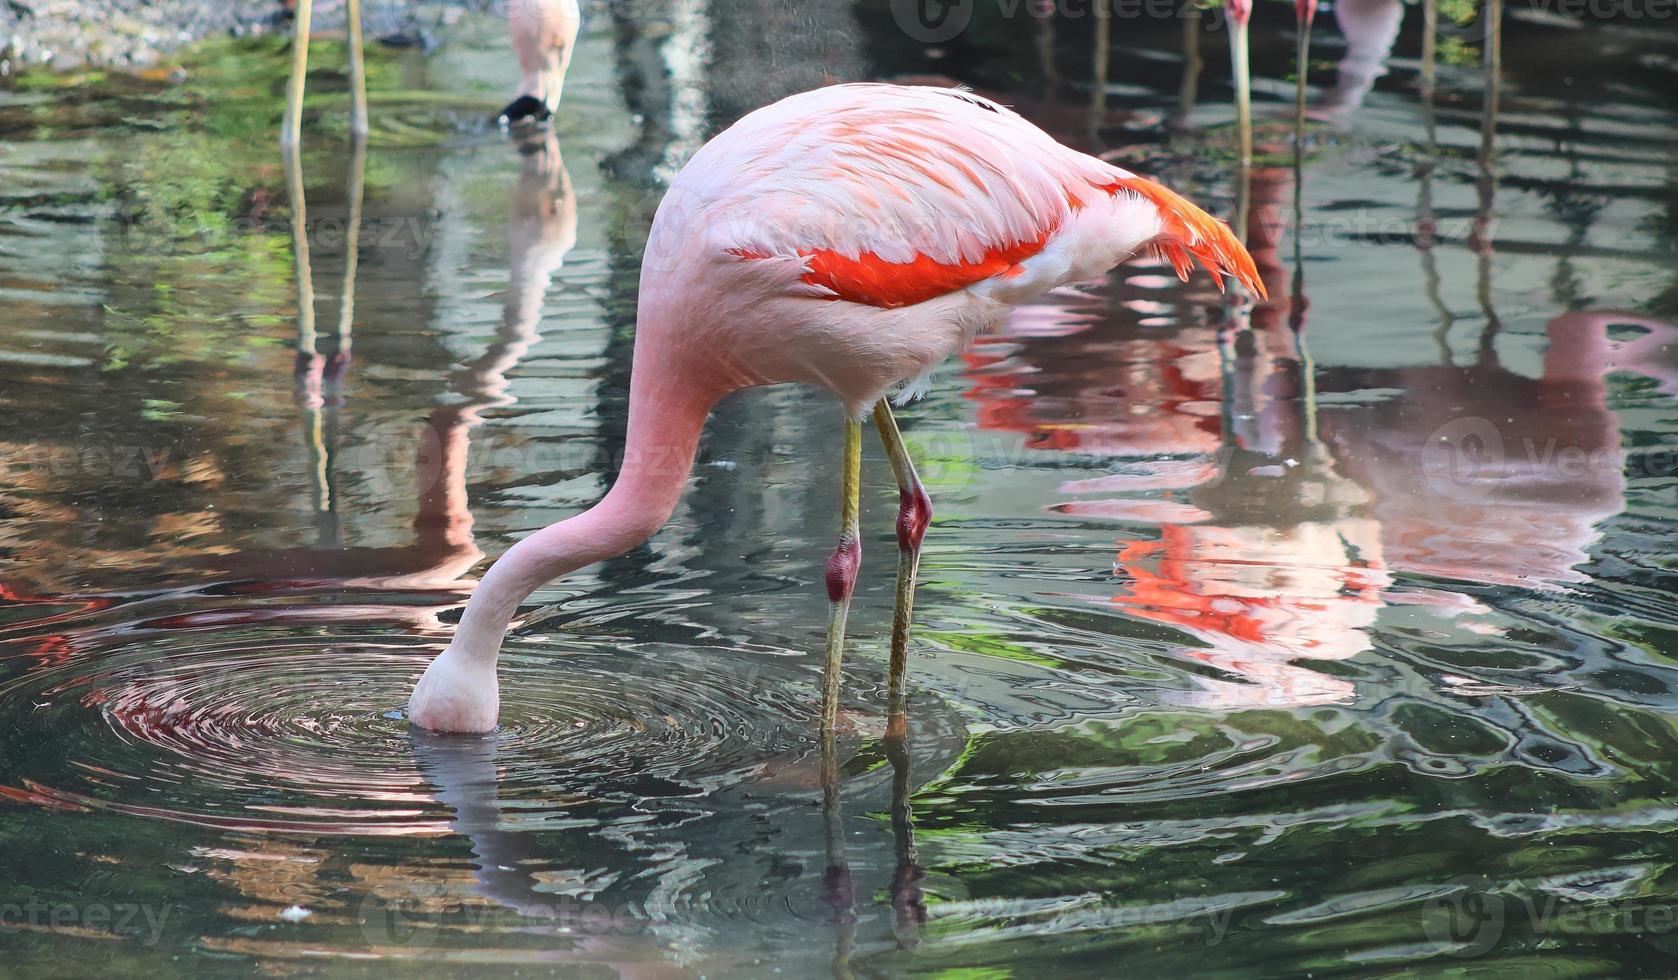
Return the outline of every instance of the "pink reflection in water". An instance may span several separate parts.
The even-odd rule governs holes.
[[[1123,302],[1129,313],[1106,322],[1092,299],[1062,296],[1020,311],[1007,335],[983,340],[967,357],[980,427],[1021,434],[1025,449],[1143,457],[1112,476],[1066,483],[1057,512],[1157,526],[1157,536],[1120,543],[1114,567],[1124,585],[1112,601],[1131,615],[1184,629],[1206,645],[1179,652],[1231,675],[1232,681],[1202,678],[1187,702],[1209,706],[1320,704],[1351,698],[1351,683],[1301,666],[1298,661],[1348,659],[1370,648],[1369,629],[1387,604],[1429,604],[1451,615],[1483,611],[1473,599],[1447,590],[1395,589],[1397,576],[1427,576],[1484,584],[1559,589],[1579,580],[1599,523],[1625,507],[1619,420],[1607,406],[1606,374],[1629,370],[1655,378],[1663,391],[1678,391],[1678,327],[1618,313],[1570,313],[1549,322],[1543,369],[1533,378],[1499,364],[1490,346],[1474,364],[1430,363],[1391,369],[1312,369],[1290,322],[1303,326],[1304,296],[1288,296],[1279,246],[1287,226],[1282,207],[1292,196],[1292,171],[1272,169],[1253,174],[1249,244],[1272,298],[1251,308],[1226,303],[1225,324],[1196,322],[1187,306],[1171,328],[1152,325],[1169,305],[1153,298]],[[1375,395],[1317,405],[1313,386],[1320,392]],[[1122,289],[1150,286],[1135,276]]]

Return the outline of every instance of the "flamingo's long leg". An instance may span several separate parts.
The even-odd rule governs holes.
[[[823,731],[831,732],[836,721],[840,675],[846,619],[860,563],[861,551],[859,527],[860,493],[861,422],[847,417],[844,426],[841,520],[840,539],[828,562],[825,579],[831,604],[828,626],[823,685],[822,710]]]
[[[350,130],[353,137],[366,136],[369,127],[368,116],[360,0],[347,0],[346,6],[351,82],[351,115]]]
[[[883,398],[875,406],[873,417],[899,487],[900,503],[897,531],[900,552],[895,598],[888,685],[888,709],[893,727],[901,724],[904,706],[908,645],[921,546],[931,515],[931,503],[904,444],[888,400]]]
[[[1231,21],[1231,47],[1232,71],[1235,77],[1237,119],[1241,166],[1246,167],[1251,165],[1253,146],[1251,107],[1251,88],[1249,62],[1249,25],[1243,21]]]
[[[299,146],[302,105],[307,71],[308,49],[312,8],[312,0],[298,0],[294,16],[294,34],[292,43],[293,61],[287,92],[286,103],[281,135],[281,145],[290,148]]]

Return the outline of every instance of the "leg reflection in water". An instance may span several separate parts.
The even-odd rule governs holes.
[[[342,547],[337,530],[341,504],[335,492],[335,408],[344,402],[339,390],[348,371],[362,178],[366,149],[357,142],[353,152],[343,298],[335,342],[329,355],[318,354],[310,251],[306,232],[303,173],[295,152],[285,156],[292,203],[297,282],[297,399],[310,461],[310,481],[318,531],[316,547],[241,552],[212,559],[212,563],[235,576],[259,581],[263,592],[292,587],[453,589],[483,556],[475,543],[466,490],[470,433],[483,424],[484,411],[513,404],[506,376],[537,341],[546,292],[576,240],[577,216],[574,191],[553,132],[543,132],[521,145],[522,171],[510,191],[508,221],[509,258],[508,285],[501,327],[482,355],[451,373],[449,387],[456,400],[435,407],[415,438],[412,487],[417,506],[411,543],[381,547]],[[298,607],[274,607],[265,612],[281,618]]]
[[[835,731],[832,725],[823,725],[820,734],[823,823],[826,864],[823,874],[823,899],[831,908],[836,940],[831,972],[836,977],[851,976],[851,959],[855,949],[858,918],[853,876],[846,857],[843,807]]]
[[[898,949],[908,949],[920,944],[920,929],[927,917],[920,883],[925,873],[918,861],[911,800],[913,785],[908,718],[895,711],[881,744],[891,768],[890,820],[893,838],[893,869],[888,888],[891,916],[891,931]],[[820,733],[823,822],[825,865],[822,877],[822,900],[830,909],[836,940],[831,972],[838,978],[852,975],[852,960],[856,952],[859,917],[856,882],[847,856],[841,773],[836,735],[830,727]]]
[[[884,746],[893,773],[890,815],[894,841],[895,866],[890,887],[894,932],[899,949],[917,946],[920,939],[919,931],[927,916],[920,883],[925,874],[919,863],[914,834],[913,812],[910,797],[912,786],[911,754],[906,719],[899,717],[889,727]]]
[[[751,762],[758,779],[705,794],[703,804],[681,790],[678,822],[664,825],[646,821],[676,799],[649,796],[633,765],[624,783],[579,776],[563,742],[530,743],[530,730],[512,729],[484,736],[440,735],[413,729],[408,743],[428,797],[447,810],[446,829],[456,839],[440,838],[429,851],[459,857],[428,860],[416,871],[385,883],[362,912],[374,924],[395,910],[410,920],[422,915],[438,933],[427,940],[435,950],[487,933],[555,938],[536,954],[541,962],[611,965],[625,976],[653,976],[670,959],[713,976],[746,972],[760,951],[739,948],[730,923],[753,904],[794,904],[809,911],[807,921],[834,929],[831,951],[821,939],[782,951],[777,963],[787,975],[872,975],[871,957],[917,946],[926,918],[910,800],[916,786],[908,736],[864,737],[823,732],[816,746],[802,740]],[[913,730],[923,779],[955,763],[969,742],[958,715],[929,702]],[[624,873],[650,843],[660,855],[646,873]],[[846,763],[854,749],[858,760],[886,757],[889,767]],[[883,813],[890,814],[891,837],[881,834]],[[633,739],[633,725],[618,735]]]
[[[338,531],[343,505],[335,490],[336,410],[344,401],[338,390],[348,370],[365,153],[361,140],[352,144],[343,296],[335,342],[323,356],[316,324],[312,268],[301,163],[294,150],[283,153],[292,212],[297,284],[295,396],[308,455],[316,538],[312,546],[237,551],[203,558],[203,566],[216,573],[218,590],[235,583],[237,592],[261,600],[240,606],[228,604],[158,620],[158,625],[180,628],[211,624],[355,623],[374,615],[422,632],[437,629],[439,613],[453,603],[483,554],[475,542],[467,492],[470,433],[482,424],[484,410],[513,403],[506,376],[537,341],[545,293],[576,238],[576,200],[553,134],[548,131],[526,146],[521,171],[508,196],[509,282],[502,324],[482,355],[453,373],[448,387],[458,400],[437,406],[419,432],[411,462],[415,515],[411,541],[389,546],[343,546]],[[191,702],[173,688],[155,688],[123,697],[114,712],[129,730],[161,730],[179,724],[179,706]],[[291,598],[346,590],[395,590],[444,593],[419,603],[282,601]]]

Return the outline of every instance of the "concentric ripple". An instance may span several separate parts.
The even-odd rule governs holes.
[[[47,603],[34,618],[27,603],[0,634],[0,716],[12,720],[0,764],[0,799],[29,808],[114,814],[131,822],[184,826],[168,869],[212,884],[234,919],[271,923],[292,908],[342,932],[334,943],[418,955],[435,943],[475,942],[485,928],[538,943],[568,933],[567,916],[582,909],[610,912],[617,930],[579,952],[582,958],[649,957],[666,947],[701,948],[751,922],[766,941],[795,945],[803,931],[831,920],[841,896],[876,892],[893,872],[873,853],[893,839],[876,817],[955,762],[966,742],[958,715],[930,697],[913,706],[914,777],[878,747],[883,722],[865,707],[846,705],[839,807],[823,807],[815,662],[799,652],[683,637],[648,643],[578,631],[509,638],[502,660],[503,724],[488,736],[445,736],[412,730],[401,710],[412,685],[441,644],[434,635],[371,632],[375,621],[415,610],[421,596],[360,594],[352,605],[313,594],[268,595],[255,607],[239,587],[217,587],[89,603],[75,613]],[[291,956],[289,939],[205,937],[209,948],[261,956]],[[827,875],[829,840],[862,842],[855,883],[844,868]],[[326,870],[323,854],[356,854],[345,878]],[[853,691],[875,686],[860,663],[847,671]],[[332,617],[354,609],[353,625]]]
[[[0,715],[28,721],[34,743],[48,748],[14,757],[0,769],[0,793],[50,806],[113,809],[234,829],[401,834],[446,831],[449,814],[420,764],[402,708],[412,684],[437,649],[436,641],[404,637],[252,636],[250,630],[194,630],[136,638],[96,659],[77,654],[45,660],[0,683]],[[619,796],[686,796],[774,773],[779,761],[811,752],[814,686],[806,667],[790,658],[718,650],[656,647],[608,651],[587,638],[567,636],[563,643],[512,640],[502,662],[504,721],[495,738],[499,797],[539,809]]]

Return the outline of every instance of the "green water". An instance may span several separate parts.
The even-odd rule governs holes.
[[[1186,99],[1181,20],[1117,19],[1103,113],[1091,129],[1091,21],[978,15],[962,36],[930,50],[898,28],[891,5],[694,1],[591,9],[551,142],[518,152],[489,122],[515,80],[499,22],[475,13],[444,29],[435,52],[378,50],[371,61],[373,134],[363,155],[346,142],[343,48],[317,41],[301,164],[290,173],[275,144],[287,60],[283,42],[213,42],[183,55],[185,78],[25,74],[0,91],[0,943],[16,975],[557,972],[569,975],[1231,975],[1482,973],[1516,976],[1667,975],[1678,944],[1677,798],[1678,264],[1678,32],[1656,19],[1572,27],[1511,15],[1497,100],[1488,101],[1474,32],[1446,31],[1432,101],[1418,93],[1419,8],[1388,51],[1380,6],[1318,17],[1304,160],[1292,168],[1292,15],[1268,3],[1254,17],[1260,159],[1243,194],[1237,179],[1222,28],[1193,30],[1205,67]],[[896,492],[874,446],[865,462],[864,562],[844,683],[841,800],[824,808],[815,727],[825,601],[820,572],[837,530],[840,414],[824,394],[784,388],[735,396],[712,418],[685,502],[647,546],[539,591],[506,651],[503,730],[485,739],[411,738],[399,710],[490,556],[599,497],[621,444],[641,249],[662,188],[702,141],[754,106],[828,80],[946,75],[1010,103],[1064,140],[1160,178],[1245,229],[1272,298],[1253,307],[1143,262],[1036,302],[940,371],[932,395],[899,414],[935,504],[917,612],[907,743],[883,739]]]

